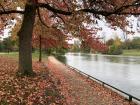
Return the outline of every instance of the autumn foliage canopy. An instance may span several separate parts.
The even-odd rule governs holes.
[[[124,27],[128,24],[126,19],[125,19],[129,14],[136,15],[136,16],[140,14],[140,1],[138,0],[46,0],[24,0],[20,1],[6,0],[1,0],[0,3],[0,16],[1,14],[0,21],[1,22],[0,27],[1,33],[5,26],[8,25],[8,21],[11,19],[16,19],[17,15],[11,13],[15,13],[24,14],[24,9],[26,3],[36,6],[37,10],[37,17],[43,25],[47,27],[49,31],[45,32],[47,34],[42,36],[42,43],[46,43],[43,45],[49,47],[54,47],[61,43],[60,39],[64,40],[66,37],[67,33],[69,33],[72,35],[77,36],[75,37],[80,36],[80,39],[84,40],[93,48],[100,51],[100,50],[105,49],[106,49],[106,46],[101,42],[100,41],[98,37],[97,38],[95,32],[93,36],[91,29],[90,31],[84,27],[83,23],[89,24],[92,23],[96,24],[94,20],[98,18],[99,19],[104,18],[108,21],[107,22],[111,23],[112,27],[114,26],[118,26],[124,30],[125,31]],[[33,40],[37,42],[37,34],[33,34]],[[17,7],[19,7],[23,9],[23,10],[17,10]],[[38,33],[41,31],[37,29]],[[63,36],[64,38],[60,37]],[[2,15],[5,14],[7,15]]]

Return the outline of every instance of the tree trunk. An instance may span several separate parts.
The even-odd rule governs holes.
[[[29,76],[34,74],[32,68],[32,35],[35,19],[36,9],[34,5],[30,3],[27,3],[25,7],[25,11],[23,21],[21,27],[21,28],[18,34],[19,38],[19,62],[18,75],[27,75]]]
[[[42,43],[41,38],[41,34],[39,37],[40,46],[39,44],[39,62],[43,61],[42,60],[42,45],[41,41]]]

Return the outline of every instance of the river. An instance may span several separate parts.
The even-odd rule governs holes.
[[[140,98],[140,57],[122,56],[118,56],[100,55],[91,54],[77,53],[67,53],[66,55],[65,53],[66,63],[67,64],[76,68],[96,78],[101,80],[126,92],[138,98]]]

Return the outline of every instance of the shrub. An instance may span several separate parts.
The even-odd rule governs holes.
[[[111,45],[113,46],[110,46],[108,53],[108,54],[113,55],[118,55],[122,54],[123,51],[121,47],[116,47],[115,45]]]

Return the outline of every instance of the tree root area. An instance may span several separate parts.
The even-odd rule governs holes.
[[[61,95],[61,93],[59,89],[57,87],[52,77],[49,73],[48,69],[42,64],[44,63],[34,62],[33,63],[33,69],[36,74],[35,76],[31,77],[25,77],[27,76],[22,77],[18,77],[16,74],[18,67],[18,62],[14,59],[0,56],[0,105],[65,105],[67,104],[63,95]]]

